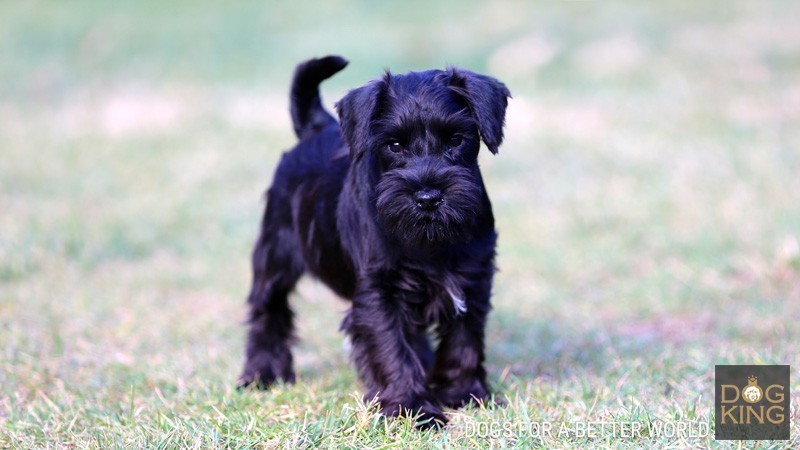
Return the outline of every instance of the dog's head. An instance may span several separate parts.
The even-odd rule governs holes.
[[[509,91],[503,84],[493,78],[457,69],[445,71],[414,72],[404,75],[387,75],[349,93],[336,105],[340,117],[343,136],[350,149],[351,162],[356,170],[364,171],[378,220],[385,232],[403,244],[418,247],[433,247],[467,240],[480,216],[488,206],[478,166],[477,159],[481,138],[492,153],[496,153],[503,139],[503,126]]]

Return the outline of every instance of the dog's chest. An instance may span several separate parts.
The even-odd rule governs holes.
[[[414,271],[406,274],[403,278],[409,282],[404,286],[406,293],[406,302],[416,310],[427,324],[437,323],[466,313],[468,309],[468,302],[465,296],[463,286],[464,281],[454,273],[447,271],[436,271],[427,270],[423,271]]]

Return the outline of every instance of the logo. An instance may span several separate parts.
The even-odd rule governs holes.
[[[790,370],[788,365],[762,366],[749,365],[735,366],[726,366],[716,365],[715,370],[715,439],[720,440],[790,440],[790,389],[789,380]]]
[[[763,395],[762,389],[758,386],[757,381],[757,377],[751,375],[748,379],[748,385],[743,389],[742,394],[745,401],[749,403],[756,403],[762,399]]]

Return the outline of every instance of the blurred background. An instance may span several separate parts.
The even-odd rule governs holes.
[[[341,54],[352,64],[322,86],[327,105],[389,68],[396,73],[455,65],[499,78],[511,89],[505,144],[497,157],[483,151],[481,162],[500,231],[496,287],[487,343],[491,384],[506,397],[532,399],[532,405],[510,402],[512,414],[588,416],[604,409],[646,405],[653,414],[707,416],[712,409],[714,364],[752,363],[797,364],[800,308],[800,3],[789,1],[624,2],[617,0],[382,2],[351,0],[295,2],[219,1],[0,2],[0,429],[0,444],[58,440],[81,443],[91,428],[116,437],[139,433],[120,420],[129,414],[147,430],[162,429],[157,414],[190,414],[203,424],[206,402],[259,410],[274,426],[298,418],[269,419],[282,400],[237,398],[231,391],[241,364],[250,252],[276,160],[295,143],[288,114],[287,90],[295,64],[314,55]],[[304,280],[295,299],[301,337],[295,357],[300,383],[287,391],[290,401],[315,403],[322,391],[338,409],[360,390],[336,329],[346,305],[314,280]]]

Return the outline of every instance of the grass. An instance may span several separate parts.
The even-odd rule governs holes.
[[[359,448],[561,447],[628,448],[740,447],[740,443],[713,441],[714,364],[793,364],[793,441],[741,443],[746,448],[795,448],[798,444],[797,344],[800,340],[800,126],[800,35],[800,8],[791,1],[637,4],[609,1],[385,3],[344,0],[318,3],[245,2],[230,6],[209,2],[140,2],[122,5],[15,3],[0,4],[0,347],[0,448],[336,447]],[[337,328],[346,305],[313,280],[303,280],[293,301],[299,314],[298,383],[265,392],[238,392],[232,389],[241,364],[250,247],[257,231],[261,198],[279,154],[293,143],[284,97],[294,63],[304,58],[336,51],[349,57],[352,66],[324,86],[328,103],[389,67],[396,72],[456,64],[506,80],[515,97],[509,107],[506,143],[496,158],[484,152],[481,161],[501,234],[493,311],[488,328],[488,368],[498,404],[450,412],[451,423],[443,432],[417,432],[408,420],[385,421],[360,400],[361,391]],[[532,427],[545,423],[575,425],[589,421],[654,424],[711,422],[710,436],[681,438],[657,433],[537,436]],[[483,436],[475,431],[492,424],[507,424],[512,431]]]

